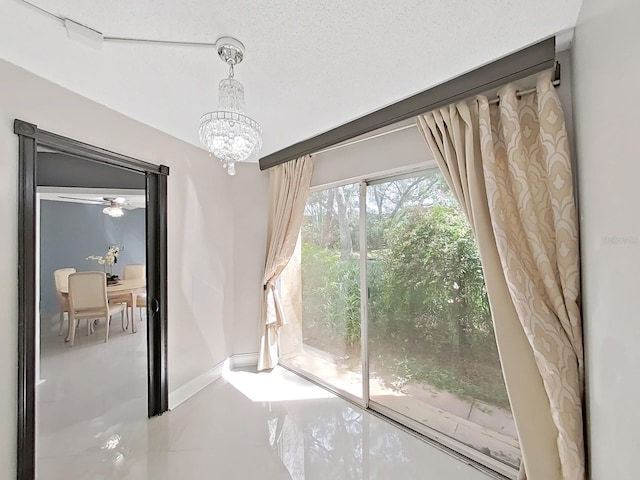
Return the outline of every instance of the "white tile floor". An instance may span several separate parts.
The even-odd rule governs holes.
[[[490,477],[297,376],[281,368],[259,374],[248,371],[232,371],[174,410],[151,420],[146,420],[145,330],[141,327],[136,335],[122,332],[118,324],[108,344],[103,344],[100,326],[90,338],[79,334],[75,348],[67,348],[58,336],[43,337],[43,376],[47,381],[38,388],[38,479],[45,480],[153,479],[158,480],[238,479],[285,480],[397,479],[480,480]]]

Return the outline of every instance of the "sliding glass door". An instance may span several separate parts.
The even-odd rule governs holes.
[[[498,357],[480,259],[472,232],[463,213],[438,169],[331,188],[310,194],[297,252],[282,278],[283,298],[288,298],[287,313],[290,325],[282,332],[285,364],[370,408],[439,441],[508,475],[520,465],[520,451]]]
[[[361,314],[359,241],[359,184],[350,184],[311,193],[307,202],[300,238],[294,257],[281,277],[281,288],[286,289],[284,308],[288,323],[287,329],[282,329],[281,344],[285,363],[314,377],[336,390],[358,399],[362,399]]]
[[[514,467],[519,465],[519,448],[497,351],[481,265],[475,241],[467,220],[439,171],[434,170],[419,176],[403,177],[370,183],[367,189],[367,249],[369,393],[370,406],[420,431],[432,430],[456,440],[475,450]]]

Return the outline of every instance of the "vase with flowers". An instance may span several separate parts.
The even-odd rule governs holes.
[[[94,260],[100,265],[102,265],[104,271],[107,276],[107,283],[113,283],[118,281],[118,276],[113,274],[113,265],[117,263],[118,255],[123,249],[123,247],[116,245],[111,245],[108,249],[104,256],[91,255],[85,258],[88,260]],[[107,273],[107,266],[109,270]]]

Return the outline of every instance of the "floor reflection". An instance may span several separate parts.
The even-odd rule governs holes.
[[[96,332],[88,336],[79,328],[75,345],[71,348],[57,332],[57,326],[53,325],[41,332],[41,375],[44,381],[38,385],[36,393],[37,405],[36,440],[36,470],[38,480],[119,478],[114,472],[114,477],[102,476],[102,471],[122,472],[128,465],[128,457],[139,445],[147,420],[146,322],[141,322],[136,314],[137,334],[121,330],[119,322],[112,322],[109,342],[104,344],[104,321],[96,325]]]
[[[278,401],[260,402],[266,417],[268,441],[293,480],[359,479],[423,478],[446,479],[484,479],[489,477],[383,420],[333,395],[327,395],[327,391],[283,369],[278,368],[269,373],[227,372],[225,378],[236,387],[252,382],[272,387],[266,397],[278,397]],[[254,396],[253,390],[244,388],[244,394]]]
[[[97,389],[83,403],[82,420],[50,419],[48,427],[39,423],[44,432],[38,459],[39,479],[121,480],[193,480],[217,478],[228,480],[246,480],[256,478],[264,480],[385,480],[392,479],[483,480],[489,477],[400,429],[282,368],[277,368],[270,372],[257,373],[246,370],[226,371],[223,377],[172,411],[150,420],[140,419],[137,410],[145,404],[111,397],[101,398],[102,387],[88,381],[87,386]],[[50,389],[43,398],[55,399],[56,393]],[[72,375],[87,374],[86,365]],[[124,366],[116,361],[114,373]],[[117,390],[124,394],[126,387]]]

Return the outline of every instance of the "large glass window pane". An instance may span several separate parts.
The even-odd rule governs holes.
[[[360,281],[359,244],[359,184],[353,184],[311,193],[306,205],[300,240],[293,258],[281,278],[285,312],[289,325],[281,330],[281,344],[285,363],[311,374],[337,389],[362,398]]]
[[[502,462],[517,468],[520,462],[520,451],[499,361],[480,260],[473,234],[464,215],[439,171],[435,170],[422,176],[394,180],[367,186],[367,238],[369,370],[370,405],[379,404],[417,423],[434,429]]]

